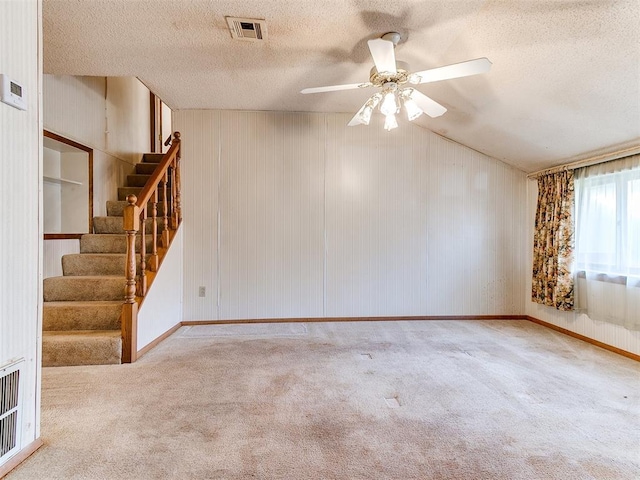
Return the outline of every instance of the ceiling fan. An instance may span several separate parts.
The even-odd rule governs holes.
[[[368,46],[375,65],[371,70],[369,82],[309,88],[301,90],[302,94],[316,93],[363,88],[377,87],[381,90],[370,97],[350,121],[347,125],[352,126],[362,124],[369,125],[373,111],[377,106],[385,118],[384,129],[390,130],[399,126],[395,117],[403,105],[410,122],[414,120],[424,113],[434,118],[446,113],[446,108],[414,88],[405,84],[415,85],[468,76],[488,72],[493,64],[486,58],[480,58],[459,63],[412,73],[407,63],[396,60],[394,50],[400,39],[400,33],[390,32],[377,39],[368,40]]]

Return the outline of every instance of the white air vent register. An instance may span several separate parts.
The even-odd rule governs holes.
[[[24,359],[20,361],[0,367],[0,466],[4,463],[20,449],[20,433],[21,399],[21,390],[20,386],[21,382],[20,376],[21,370],[24,364]]]
[[[232,17],[225,17],[231,33],[232,38],[241,40],[256,41],[265,41],[267,36],[266,20],[262,19],[255,19]]]

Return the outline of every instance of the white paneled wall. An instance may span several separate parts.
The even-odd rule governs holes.
[[[117,200],[117,188],[125,185],[127,175],[134,173],[135,167],[130,163],[98,150],[94,150],[93,165],[94,188],[93,193],[93,206],[94,216],[106,216],[106,202],[109,200]]]
[[[0,235],[0,367],[24,359],[24,369],[20,375],[22,395],[21,412],[18,422],[20,450],[24,448],[39,437],[41,320],[42,296],[41,284],[42,266],[41,252],[42,224],[40,214],[42,202],[42,149],[40,113],[41,97],[41,4],[35,0],[0,2],[0,72],[22,85],[27,105],[27,111],[21,111],[0,102],[0,156],[3,171],[0,177],[0,204],[2,208],[2,225]]]
[[[217,319],[218,277],[218,201],[220,129],[220,111],[180,111],[173,114],[173,124],[178,123],[182,137],[181,154],[182,205],[184,237],[184,320],[199,319]],[[205,287],[205,297],[200,297],[198,293],[200,287]]]
[[[383,131],[377,117],[370,127],[346,127],[349,115],[215,111],[175,111],[174,128],[183,134],[184,275],[184,320],[285,317],[435,315],[480,315],[521,314],[524,309],[524,252],[526,229],[522,223],[525,210],[525,173],[415,126],[404,124],[392,133]],[[207,288],[206,297],[198,297],[198,286]]]
[[[635,354],[640,355],[640,331],[631,331],[621,326],[605,322],[592,320],[588,315],[574,312],[564,312],[530,301],[532,284],[531,275],[532,265],[533,237],[537,199],[537,182],[533,180],[527,180],[527,245],[526,254],[527,262],[525,300],[525,306],[526,314],[536,318],[601,342]],[[612,303],[611,308],[617,307]]]
[[[142,153],[150,151],[150,92],[136,77],[106,77],[106,143],[104,151],[109,153],[118,158],[124,159],[133,164],[139,161]]]
[[[149,91],[140,81],[133,77],[93,77],[44,75],[43,108],[44,128],[65,137],[130,163],[137,163],[142,153],[147,152],[150,147],[150,112]]]
[[[43,245],[43,278],[47,278],[57,276],[62,276],[62,266],[61,259],[63,255],[80,253],[80,241],[77,239],[56,239],[54,240],[44,240]]]
[[[106,82],[105,77],[86,77],[43,75],[43,116],[44,128],[85,145],[101,150],[106,150],[106,137],[105,132],[107,128],[105,106]]]
[[[326,188],[326,266],[324,315],[330,317],[416,315],[426,315],[428,290],[427,185],[428,165],[425,154],[429,139],[422,131],[404,125],[391,133],[383,131],[375,118],[370,127],[347,128],[348,115],[332,115],[327,117]]]
[[[224,112],[220,126],[219,216],[219,315],[223,318],[262,318],[322,316],[323,259],[323,213],[324,125],[322,116],[310,114]]]

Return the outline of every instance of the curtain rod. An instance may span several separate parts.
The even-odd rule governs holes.
[[[554,167],[541,170],[527,174],[527,178],[535,178],[544,175],[557,172],[566,169],[570,169],[570,170],[593,165],[621,158],[627,156],[635,155],[640,153],[640,145],[600,155],[577,161]]]

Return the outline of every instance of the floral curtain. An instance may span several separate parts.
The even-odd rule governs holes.
[[[565,171],[549,174],[539,177],[538,182],[538,195],[534,236],[532,300],[537,303],[554,307],[559,310],[574,310],[574,282],[572,270],[573,262],[574,240],[573,212],[574,206],[574,176],[573,171]]]

